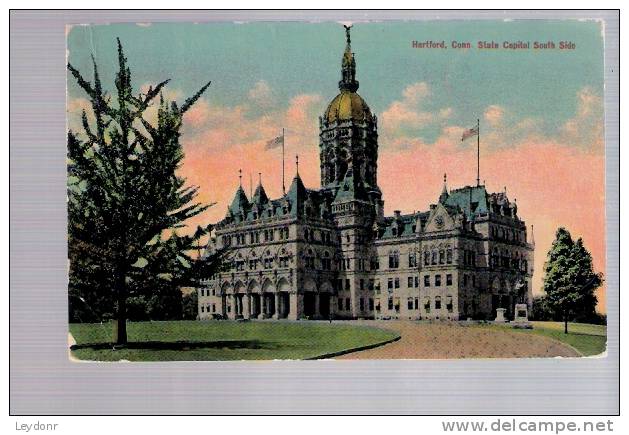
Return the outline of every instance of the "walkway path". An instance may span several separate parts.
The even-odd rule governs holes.
[[[434,323],[426,323],[406,321],[356,321],[352,323],[381,327],[397,331],[402,335],[400,340],[374,349],[343,355],[337,359],[446,359],[469,358],[511,358],[534,357],[575,357],[580,356],[575,350],[557,341],[546,337],[514,331],[507,327],[502,328],[476,325],[467,326],[452,322]]]

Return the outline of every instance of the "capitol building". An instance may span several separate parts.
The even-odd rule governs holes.
[[[517,204],[507,198],[506,191],[490,194],[482,184],[448,189],[446,178],[435,185],[435,202],[425,211],[403,214],[398,210],[391,216],[384,215],[384,200],[378,184],[378,119],[357,91],[356,66],[348,28],[346,47],[342,57],[339,91],[320,118],[319,143],[321,186],[315,189],[306,187],[297,172],[284,195],[277,199],[268,198],[261,181],[250,198],[239,185],[223,220],[216,224],[214,234],[208,246],[208,254],[224,251],[223,267],[198,287],[198,319],[226,318],[233,319],[436,319],[441,320],[494,319],[497,307],[506,309],[505,317],[513,319],[515,303],[531,304],[534,241],[527,236],[527,227],[518,214]]]

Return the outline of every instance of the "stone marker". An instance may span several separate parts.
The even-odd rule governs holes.
[[[505,323],[506,321],[504,314],[506,310],[505,308],[497,308],[496,311],[496,317],[494,321],[496,323]]]

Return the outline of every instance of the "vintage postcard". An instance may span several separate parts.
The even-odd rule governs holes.
[[[603,22],[598,20],[456,20],[422,21],[157,23],[67,25],[67,139],[69,355],[73,361],[176,361],[346,359],[428,359],[588,357],[606,354],[606,261]]]

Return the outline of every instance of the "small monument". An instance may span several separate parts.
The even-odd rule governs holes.
[[[496,311],[496,317],[494,321],[496,323],[506,323],[506,318],[505,320],[504,314],[506,310],[505,308],[497,308]]]
[[[531,329],[532,325],[528,319],[528,309],[527,304],[521,303],[515,305],[515,317],[513,323],[514,328],[522,328]]]

